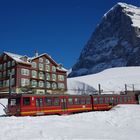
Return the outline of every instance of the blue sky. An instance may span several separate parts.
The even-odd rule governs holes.
[[[107,11],[118,2],[121,0],[0,0],[0,52],[7,51],[23,55],[25,54],[29,56],[33,56],[35,50],[38,50],[39,54],[43,53],[47,53],[53,57],[58,63],[62,63],[64,67],[69,68],[75,63],[79,56],[82,49],[90,37],[96,26],[100,21],[103,15]],[[140,7],[140,3],[139,0],[124,0],[120,1],[135,5]]]

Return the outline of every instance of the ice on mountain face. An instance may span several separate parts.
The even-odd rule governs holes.
[[[105,14],[100,23],[95,30],[91,36],[89,40],[83,49],[78,60],[72,68],[72,72],[69,75],[69,77],[73,77],[77,76],[90,74],[95,73],[97,73],[105,69],[113,67],[132,66],[139,66],[140,64],[140,12],[140,8],[128,4],[122,3],[118,3]]]

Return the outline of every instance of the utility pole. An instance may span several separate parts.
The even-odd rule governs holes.
[[[99,95],[101,95],[101,85],[99,84],[98,83]]]
[[[127,84],[125,84],[125,94],[127,94]]]
[[[12,91],[12,73],[10,71],[9,76],[9,95],[11,95]]]

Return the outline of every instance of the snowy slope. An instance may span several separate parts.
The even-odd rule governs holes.
[[[86,90],[87,92],[87,94],[93,94],[91,93],[95,90],[98,90],[98,84],[101,84],[101,87],[103,91],[108,93],[110,91],[118,92],[120,91],[124,91],[125,85],[126,83],[128,87],[128,90],[132,90],[133,84],[134,84],[135,91],[136,90],[140,90],[140,67],[119,67],[117,68],[113,68],[105,70],[102,72],[95,74],[84,76],[72,78],[68,78],[68,93],[73,94],[82,94],[80,91],[84,90],[86,94]],[[79,93],[78,91],[79,90]]]
[[[139,129],[140,131],[140,106],[138,105],[120,105],[122,106],[118,106],[112,110],[107,112],[97,112],[83,113],[74,115],[64,116],[52,116],[32,117],[1,117],[0,120],[0,139],[3,140],[139,140],[140,136]]]

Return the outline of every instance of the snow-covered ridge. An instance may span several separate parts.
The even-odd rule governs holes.
[[[120,6],[123,8],[123,12],[125,13],[131,18],[132,22],[132,26],[140,28],[140,7],[137,7],[133,5],[119,2],[120,3],[118,3],[113,7],[106,13],[105,12],[104,17],[106,17],[108,13],[109,13],[117,7]]]
[[[140,90],[140,67],[117,67],[119,68],[114,68],[108,69],[96,74],[94,74],[83,76],[72,78],[68,78],[68,92],[71,94],[80,94],[80,91],[85,91],[85,93],[90,94],[96,90],[98,90],[98,84],[101,84],[101,87],[103,91],[108,93],[110,92],[114,92],[118,93],[125,90],[125,84],[129,85],[128,86],[128,90],[132,90],[133,86],[132,88],[133,84],[135,86],[135,90]],[[79,89],[79,93],[78,91]],[[81,94],[83,94],[82,92]]]

